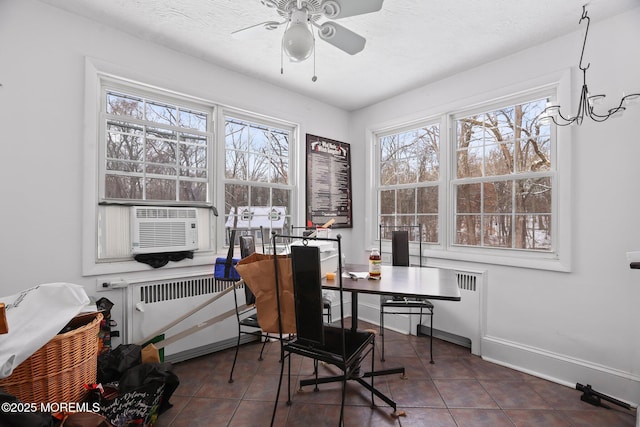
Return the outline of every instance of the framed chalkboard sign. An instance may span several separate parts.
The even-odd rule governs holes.
[[[332,228],[352,228],[352,193],[350,144],[308,134],[306,134],[306,152],[307,156],[306,175],[306,226],[320,226],[333,219]]]

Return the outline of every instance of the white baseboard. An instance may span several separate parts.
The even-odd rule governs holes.
[[[547,380],[573,388],[579,383],[592,386],[597,391],[611,397],[627,403],[633,407],[637,407],[640,403],[640,376],[617,369],[561,354],[492,336],[484,335],[481,340],[478,353],[485,360]],[[359,318],[375,324],[379,324],[379,304],[377,299],[362,298],[359,304]],[[415,333],[415,328],[411,328],[407,316],[397,315],[389,318],[385,323],[386,328],[402,333]],[[438,331],[434,330],[434,336],[438,337]],[[640,427],[640,418],[637,422],[637,427]]]
[[[599,392],[637,407],[640,402],[640,377],[612,368],[575,358],[524,345],[494,337],[484,336],[482,343],[482,359],[538,377],[573,388],[578,383],[585,385],[590,385]]]

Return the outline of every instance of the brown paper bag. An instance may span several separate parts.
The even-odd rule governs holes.
[[[259,324],[264,333],[279,333],[277,299],[276,295],[275,266],[273,255],[254,253],[238,262],[236,268],[245,283],[256,297],[256,306]],[[296,332],[295,313],[291,259],[286,256],[277,256],[279,281],[280,298],[283,334],[292,334]]]
[[[151,343],[141,349],[141,363],[160,363],[160,359],[159,352],[155,345]]]

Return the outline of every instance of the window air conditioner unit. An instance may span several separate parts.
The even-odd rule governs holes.
[[[138,254],[171,252],[190,251],[198,249],[197,208],[153,207],[133,206],[131,210],[131,232],[132,254]]]

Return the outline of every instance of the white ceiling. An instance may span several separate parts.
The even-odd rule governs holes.
[[[239,41],[230,35],[233,31],[269,20],[280,20],[279,14],[254,0],[39,0],[142,38],[203,59],[215,64],[308,96],[349,111],[361,108],[411,89],[574,31],[584,30],[585,24],[578,25],[584,0],[385,0],[381,11],[339,20],[340,24],[365,37],[368,42],[361,53],[351,56],[318,39],[316,46],[316,83],[311,80],[314,74],[312,57],[301,64],[284,61],[284,74],[280,73],[280,45],[284,27],[274,31],[264,31],[263,37]],[[592,25],[609,17],[640,6],[640,0],[593,0],[587,5]],[[577,44],[575,52],[566,52],[578,61],[581,46]]]

